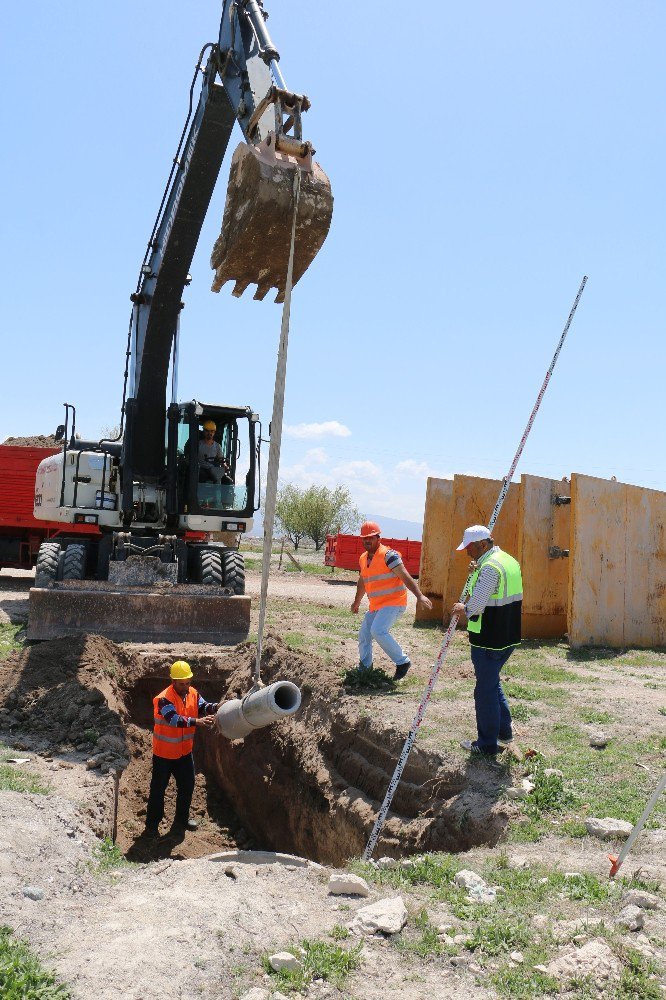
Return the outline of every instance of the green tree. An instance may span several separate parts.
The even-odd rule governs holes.
[[[290,483],[278,490],[276,501],[276,519],[279,530],[293,543],[294,549],[298,551],[299,544],[305,533],[303,518],[302,491]]]
[[[339,486],[332,490],[324,486],[312,486],[305,489],[290,484],[279,490],[276,508],[276,515],[282,531],[293,543],[296,550],[303,537],[307,537],[313,541],[318,552],[322,546],[328,534],[351,531],[355,529],[361,519],[358,510],[353,506],[350,493],[346,488]]]

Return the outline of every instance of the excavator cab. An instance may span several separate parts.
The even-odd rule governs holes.
[[[175,429],[178,488],[178,507],[183,527],[200,528],[202,517],[211,521],[204,526],[208,531],[219,518],[223,519],[219,530],[240,533],[250,530],[254,512],[258,506],[256,488],[258,464],[258,416],[249,408],[235,408],[190,402],[180,405],[178,419]]]

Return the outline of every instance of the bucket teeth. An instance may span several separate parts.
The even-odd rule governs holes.
[[[250,278],[243,278],[237,280],[231,294],[235,297],[240,297],[246,289],[250,283]]]
[[[227,280],[234,280],[233,296],[239,297],[250,284],[258,285],[254,298],[261,301],[272,286],[278,290],[276,302],[282,302],[284,298],[293,216],[294,171],[301,170],[301,179],[294,254],[293,283],[297,282],[316,256],[327,235],[332,215],[333,199],[329,181],[321,167],[313,162],[310,169],[291,156],[275,152],[263,144],[259,147],[241,143],[233,155],[221,232],[213,248],[211,264],[216,273],[211,289],[218,291]]]
[[[262,285],[261,282],[258,286],[253,298],[258,301],[262,301],[271,288],[270,284],[263,283]]]

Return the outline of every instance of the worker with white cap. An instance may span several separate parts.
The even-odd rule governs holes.
[[[407,606],[407,589],[416,596],[417,602],[428,609],[432,608],[431,601],[425,596],[404,566],[400,554],[381,543],[381,530],[377,522],[367,521],[361,525],[360,534],[364,549],[359,560],[360,570],[355,597],[351,607],[352,613],[357,614],[364,594],[368,596],[369,608],[365,615],[359,631],[359,671],[371,669],[373,662],[373,639],[377,642],[395,665],[394,681],[405,677],[411,665],[409,657],[391,635],[390,630]]]
[[[496,545],[488,528],[481,525],[474,525],[465,529],[462,541],[456,550],[466,552],[474,562],[467,602],[454,604],[451,613],[467,617],[467,628],[476,681],[474,696],[478,738],[474,741],[463,740],[460,746],[474,754],[498,755],[513,737],[511,712],[500,681],[500,671],[521,639],[522,580],[520,565],[515,559]]]

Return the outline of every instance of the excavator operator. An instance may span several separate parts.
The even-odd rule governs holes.
[[[230,473],[230,469],[224,458],[222,447],[219,442],[214,439],[217,428],[215,422],[207,419],[203,424],[203,437],[199,442],[198,448],[199,462],[199,482],[211,482],[217,484],[233,484]]]

